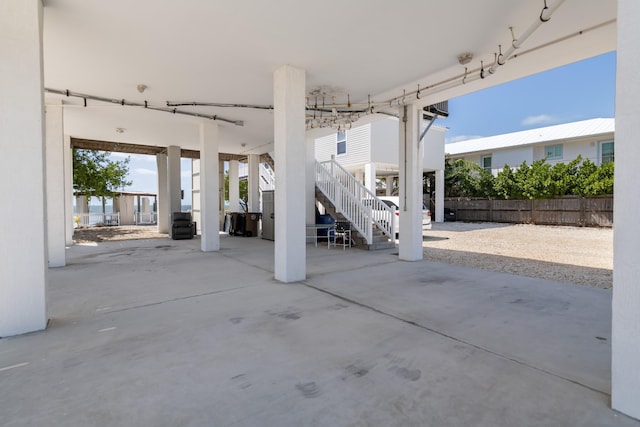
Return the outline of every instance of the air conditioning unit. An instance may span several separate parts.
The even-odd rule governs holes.
[[[423,113],[424,119],[430,120],[433,117],[437,115],[439,117],[448,117],[449,113],[448,112],[448,100],[444,101],[431,105],[427,106],[423,108]]]

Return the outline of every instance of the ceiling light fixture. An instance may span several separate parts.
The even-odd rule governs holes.
[[[124,133],[125,129],[123,128],[117,128],[115,129],[117,133]]]
[[[142,93],[147,89],[147,85],[143,84],[138,84],[137,87],[137,91],[140,93]]]

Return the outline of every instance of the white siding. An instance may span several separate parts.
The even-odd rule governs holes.
[[[319,138],[315,140],[315,156],[317,161],[321,162],[330,160],[332,155],[336,155],[336,142],[337,144],[336,134],[332,134],[327,136]]]
[[[360,126],[347,131],[346,154],[338,156],[336,156],[336,159],[341,165],[346,166],[366,163],[370,162],[370,151],[371,129],[371,124]]]
[[[492,169],[502,170],[506,164],[512,167],[518,167],[524,160],[530,165],[533,160],[533,147],[521,147],[504,150],[496,151],[492,154]]]
[[[388,167],[394,165],[398,168],[399,150],[398,140],[399,134],[397,118],[390,117],[357,127],[347,131],[346,154],[337,156],[336,151],[337,137],[336,133],[315,139],[315,157],[320,162],[329,160],[333,154],[340,164],[353,170],[363,170],[365,164],[374,163]],[[424,146],[424,169],[430,171],[444,168],[444,145],[446,128],[434,126],[430,129],[423,142]]]
[[[471,162],[475,163],[479,165],[481,164],[481,158],[484,156],[491,154],[492,153],[482,154],[484,155],[475,154],[471,155],[462,157],[464,159],[470,162]]]
[[[397,164],[399,156],[398,137],[398,119],[394,118],[388,118],[386,119],[371,123],[371,161],[376,163]]]
[[[370,153],[369,144],[371,132],[371,125],[367,124],[346,131],[346,153],[342,155],[337,155],[337,132],[327,136],[319,138],[315,140],[315,154],[316,158],[319,162],[330,160],[333,154],[339,163],[345,167],[351,165],[368,163]]]
[[[563,150],[563,154],[564,162],[568,162],[573,160],[578,157],[578,154],[582,156],[583,160],[588,159],[592,161],[597,164],[599,163],[598,156],[597,144],[595,140],[592,140],[587,142],[571,143],[564,144]]]
[[[430,171],[444,169],[445,135],[446,129],[433,126],[428,132],[423,141],[424,147],[424,154],[423,169]]]
[[[550,159],[548,162],[552,164],[560,162],[569,162],[576,159],[580,154],[584,160],[588,159],[597,164],[599,163],[598,154],[598,144],[595,139],[570,142],[555,141],[558,143],[556,144],[540,144],[535,147],[534,154],[534,160],[540,160],[546,155],[545,146],[561,144],[563,146],[562,151],[562,159]]]

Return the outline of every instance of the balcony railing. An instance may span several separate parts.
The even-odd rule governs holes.
[[[120,225],[120,213],[84,213],[74,215],[74,220],[76,224],[80,227],[97,226],[116,226]]]
[[[144,225],[157,224],[157,213],[155,212],[136,212],[134,216],[134,221],[136,225]]]

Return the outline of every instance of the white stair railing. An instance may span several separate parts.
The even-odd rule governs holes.
[[[120,225],[120,213],[83,213],[79,214],[74,214],[74,222],[80,227],[84,227],[101,225],[109,225],[116,226]]]
[[[395,209],[390,207],[379,199],[350,173],[334,160],[320,162],[316,162],[316,185],[320,190],[333,204],[337,212],[341,213],[366,240],[368,245],[373,242],[373,223],[389,238],[394,238]]]

